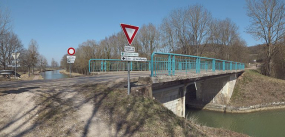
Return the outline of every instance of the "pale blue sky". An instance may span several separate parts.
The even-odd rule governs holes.
[[[125,23],[137,26],[141,26],[144,24],[152,23],[158,26],[162,21],[162,19],[168,16],[171,11],[180,8],[184,8],[190,5],[198,4],[202,5],[211,12],[213,17],[220,19],[230,18],[239,28],[239,32],[242,38],[247,42],[248,46],[256,45],[261,43],[245,32],[245,28],[249,25],[249,18],[247,17],[245,8],[246,4],[245,0],[139,0],[115,0],[113,1],[105,0],[40,0],[0,0],[0,9],[9,9],[13,27],[13,31],[17,34],[26,48],[27,48],[31,39],[35,39],[39,45],[39,52],[47,58],[50,65],[51,59],[52,58],[59,62],[64,54],[66,54],[69,47],[77,48],[79,44],[89,39],[93,39],[99,42],[101,40],[105,37],[116,33],[121,30],[120,23]]]

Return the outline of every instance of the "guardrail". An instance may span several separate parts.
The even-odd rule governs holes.
[[[122,61],[119,59],[90,59],[89,62],[89,71],[90,73],[95,72],[99,72],[116,71],[127,71],[127,61]],[[149,71],[150,69],[150,61],[144,62],[135,61],[131,61],[130,64],[130,70],[133,71]]]
[[[239,70],[244,69],[245,66],[244,63],[230,61],[217,59],[213,58],[209,58],[196,56],[180,54],[168,53],[164,53],[154,52],[151,56],[151,77],[156,76],[159,74],[173,75],[180,74],[186,74],[192,72],[199,73],[204,71],[205,72],[211,71],[214,72],[217,70],[221,71],[230,70]]]

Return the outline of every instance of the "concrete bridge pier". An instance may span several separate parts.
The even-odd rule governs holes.
[[[152,86],[152,96],[170,110],[178,116],[185,117],[186,106],[195,108],[204,109],[223,111],[223,107],[228,104],[233,93],[233,92],[237,77],[241,74],[239,73],[231,73],[229,74],[225,74],[212,76],[208,76],[196,78],[181,79],[173,80],[168,81],[164,79],[164,82],[159,82],[159,80],[153,80],[154,82]]]

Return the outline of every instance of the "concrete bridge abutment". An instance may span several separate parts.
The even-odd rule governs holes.
[[[153,81],[152,88],[152,97],[160,102],[167,108],[172,111],[176,115],[181,117],[185,117],[186,106],[191,107],[202,109],[206,109],[210,106],[224,106],[228,104],[233,93],[235,84],[238,77],[242,72],[235,72],[233,73],[229,73],[211,76],[207,76],[191,78],[192,77],[181,79],[174,79],[173,81],[173,76],[168,78],[167,77],[163,78],[155,78],[151,80]]]

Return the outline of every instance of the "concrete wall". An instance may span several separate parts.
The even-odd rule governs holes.
[[[153,97],[160,102],[166,107],[174,113],[179,116],[184,117],[185,115],[185,100],[184,93],[185,93],[184,89],[184,85],[177,85],[179,86],[170,87],[157,90],[154,90],[153,93]]]
[[[185,108],[186,104],[197,103],[201,105],[212,104],[217,104],[224,105],[229,103],[235,85],[237,74],[227,74],[227,75],[211,77],[200,80],[195,81],[183,80],[168,82],[162,83],[158,86],[153,86],[152,92],[152,96],[170,110],[178,116],[185,117]],[[185,97],[187,92],[193,92],[193,91],[193,87],[189,88],[188,86],[192,86],[195,85],[194,92],[196,92],[196,99],[193,99],[193,93],[190,100]],[[191,89],[192,91],[186,91]]]
[[[228,104],[232,95],[236,80],[237,77],[236,74],[233,74],[229,75],[218,77],[207,79],[201,81],[197,81],[196,83],[197,89],[196,93],[197,97],[197,100],[200,100],[205,103],[209,103],[225,105]]]

